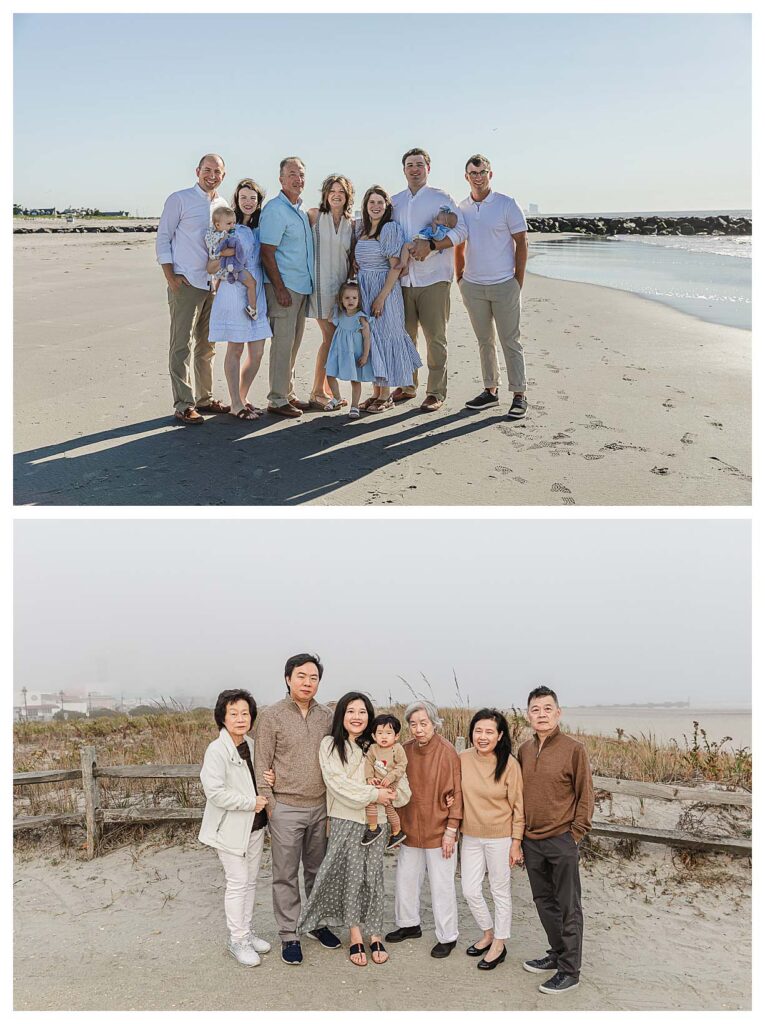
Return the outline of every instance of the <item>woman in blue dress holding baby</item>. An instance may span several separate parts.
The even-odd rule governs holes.
[[[221,250],[222,258],[211,258],[207,266],[208,272],[215,275],[220,273],[222,262],[238,256],[244,267],[245,274],[235,272],[219,280],[210,316],[209,337],[210,342],[227,344],[224,369],[231,399],[231,415],[242,420],[256,420],[264,412],[248,402],[248,393],[260,367],[266,342],[272,334],[268,318],[261,263],[258,230],[260,212],[265,191],[251,179],[242,179],[236,188],[232,202],[236,222],[233,231],[239,252],[230,247]],[[252,304],[252,279],[254,279],[256,303]]]
[[[355,260],[358,267],[358,280],[361,291],[361,304],[365,314],[370,317],[371,335],[371,362],[375,383],[373,395],[359,406],[370,413],[382,412],[392,407],[390,387],[409,387],[412,383],[414,370],[423,364],[405,328],[403,299],[399,277],[407,263],[409,254],[402,229],[392,218],[392,206],[389,194],[377,184],[367,190],[363,200],[361,224],[356,226]]]

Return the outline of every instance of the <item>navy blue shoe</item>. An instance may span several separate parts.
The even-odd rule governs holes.
[[[283,962],[289,965],[300,965],[303,961],[303,956],[300,942],[296,940],[282,941],[282,952],[281,957]]]
[[[312,938],[318,941],[324,948],[333,949],[339,948],[342,945],[340,939],[326,927],[322,927],[306,933]]]

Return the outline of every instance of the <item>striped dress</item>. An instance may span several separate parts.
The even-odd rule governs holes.
[[[403,231],[395,221],[383,225],[378,239],[363,239],[357,236],[355,256],[359,268],[358,279],[361,292],[361,305],[369,320],[371,331],[371,362],[376,384],[381,386],[402,387],[413,385],[413,370],[422,366],[422,362],[405,328],[403,296],[399,280],[386,300],[382,314],[378,319],[371,314],[372,304],[384,286],[389,269],[389,259],[398,256],[405,242]],[[357,226],[358,235],[361,229]]]
[[[337,294],[341,285],[347,280],[349,272],[349,256],[352,239],[352,224],[348,218],[343,217],[336,232],[331,213],[320,213],[316,222],[312,227],[314,247],[314,273],[315,289],[309,298],[306,317],[331,320],[334,312]]]

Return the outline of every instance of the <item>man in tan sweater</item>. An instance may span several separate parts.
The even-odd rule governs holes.
[[[326,790],[319,762],[320,741],[330,732],[333,714],[329,708],[314,699],[324,669],[317,655],[299,654],[289,658],[285,666],[286,698],[260,711],[256,722],[255,739],[255,772],[260,793],[268,798],[267,809],[271,839],[273,907],[282,945],[282,960],[291,966],[302,963],[302,950],[296,930],[301,910],[299,871],[301,860],[306,897],[310,894],[327,846]],[[340,941],[327,927],[307,933],[327,948],[340,948]],[[263,779],[267,770],[275,773],[273,788]]]
[[[541,685],[528,694],[527,717],[536,736],[519,747],[518,756],[522,771],[525,831],[522,847],[534,901],[549,942],[547,956],[526,961],[523,966],[531,973],[556,972],[538,988],[544,994],[560,994],[578,986],[582,955],[583,921],[579,872],[579,843],[591,827],[594,803],[591,769],[584,745],[559,731],[561,712],[555,692]]]

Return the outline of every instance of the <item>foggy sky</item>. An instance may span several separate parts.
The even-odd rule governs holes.
[[[15,524],[15,688],[100,690],[130,696],[196,696],[211,705],[219,689],[243,684],[264,704],[283,696],[283,661],[296,651],[318,651],[326,667],[318,697],[329,700],[352,688],[364,689],[379,703],[412,698],[401,676],[417,691],[430,695],[420,673],[426,676],[439,704],[458,704],[454,672],[465,704],[521,705],[531,687],[543,682],[557,690],[563,705],[690,699],[696,706],[750,703],[750,525],[742,521],[493,521],[265,520],[22,521]]]

